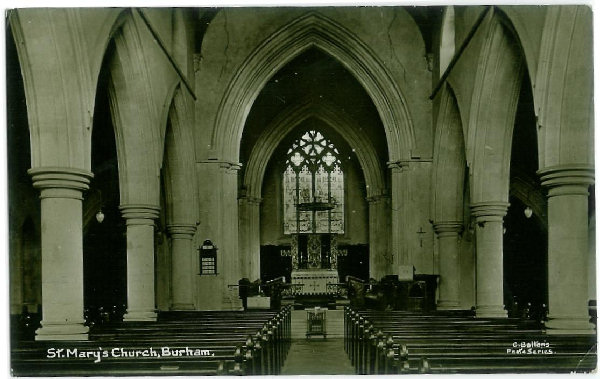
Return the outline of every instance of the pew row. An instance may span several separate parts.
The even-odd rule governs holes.
[[[400,311],[386,311],[356,310],[346,307],[344,318],[345,347],[357,374],[471,373],[556,373],[589,372],[596,369],[597,361],[595,336],[569,335],[546,335],[540,324],[532,320],[508,319],[484,319],[458,315],[438,314],[423,315]]]
[[[87,376],[91,375],[128,376],[164,375],[168,376],[191,375],[270,375],[279,373],[287,354],[291,340],[291,307],[286,307],[279,311],[251,312],[188,312],[179,315],[169,314],[159,318],[157,322],[132,322],[97,325],[91,328],[88,341],[16,341],[11,348],[12,374],[16,376]]]

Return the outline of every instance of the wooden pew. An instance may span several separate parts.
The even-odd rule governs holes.
[[[344,315],[345,327],[345,348],[358,374],[414,373],[423,372],[449,373],[472,372],[490,373],[497,372],[566,372],[575,371],[586,372],[596,368],[596,351],[588,351],[594,345],[595,339],[584,336],[551,336],[545,334],[536,322],[530,320],[506,319],[475,319],[453,315],[429,315],[425,316],[395,311],[389,312],[357,311],[347,308]],[[506,352],[518,341],[547,341],[553,350],[553,354],[511,354]]]
[[[172,315],[160,319],[155,323],[98,324],[90,332],[90,341],[16,341],[11,352],[13,375],[24,376],[100,375],[211,375],[278,374],[288,351],[291,338],[291,307],[286,307],[278,312],[211,312],[200,314],[187,314],[193,322],[183,322]],[[59,356],[48,357],[48,348],[59,347],[79,351],[97,351],[101,348],[134,351],[147,351],[150,347],[161,352],[163,347],[169,347],[173,352],[178,349],[207,350],[211,355],[189,355],[183,354],[164,356],[140,356],[133,358],[115,356],[110,352],[98,362],[94,363],[94,359]]]

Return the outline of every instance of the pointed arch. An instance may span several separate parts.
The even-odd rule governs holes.
[[[76,167],[86,169],[90,169],[92,116],[94,109],[94,101],[100,69],[106,49],[113,34],[125,20],[123,9],[108,9],[104,10],[79,8],[77,9],[19,9],[10,12],[9,22],[15,38],[24,81],[28,107],[28,115],[31,132],[32,157],[32,167],[53,166]],[[95,23],[96,28],[93,33],[83,33],[87,26],[85,21],[91,18],[103,20]],[[56,43],[52,41],[68,41],[68,43]],[[93,35],[95,40],[85,39]],[[76,80],[68,79],[76,76]]]
[[[28,118],[31,136],[32,167],[50,166],[76,168],[89,170],[90,160],[85,147],[89,147],[91,122],[88,112],[93,108],[93,89],[91,89],[89,66],[85,61],[80,34],[81,18],[75,9],[21,9],[11,11],[10,25],[15,39],[23,77],[28,109]],[[71,43],[57,43],[63,39],[67,40]]]
[[[594,161],[593,133],[594,127],[593,74],[593,23],[591,9],[586,5],[574,6],[554,6],[548,7],[541,44],[534,94],[535,107],[538,118],[538,135],[539,169],[560,165],[579,164],[593,167]]]
[[[170,125],[165,136],[165,155],[164,159],[165,187],[165,195],[167,203],[167,224],[194,224],[197,219],[196,211],[198,202],[197,198],[195,166],[195,157],[192,134],[193,116],[193,105],[188,93],[178,86],[173,97],[168,116]]]
[[[359,163],[364,173],[367,186],[367,197],[377,196],[385,192],[384,172],[377,158],[377,152],[372,144],[360,134],[360,126],[342,111],[330,104],[310,99],[306,99],[294,106],[288,108],[279,114],[264,130],[250,154],[244,178],[244,183],[250,197],[260,198],[263,179],[267,165],[273,153],[282,140],[297,126],[306,119],[313,117],[321,120],[330,126],[338,133],[345,138],[352,149],[356,152]]]
[[[541,7],[537,6],[529,7],[501,6],[495,7],[495,14],[498,19],[512,36],[521,51],[531,82],[527,83],[532,89],[536,88],[533,84],[536,78],[539,55],[540,36],[538,33],[537,22],[544,19],[544,15],[549,7]]]
[[[159,122],[164,120],[159,113],[160,108],[155,102],[151,87],[150,69],[144,56],[142,40],[132,15],[114,37],[116,49],[110,64],[110,76],[109,91],[111,110],[115,131],[119,164],[119,178],[121,194],[121,203],[150,204],[159,205],[159,170],[161,163],[159,159],[162,155],[163,140],[161,134],[165,127],[160,127]]]
[[[415,139],[411,117],[404,97],[384,65],[370,49],[352,33],[321,14],[309,12],[276,32],[255,49],[243,64],[229,84],[218,110],[211,140],[212,147],[220,151],[222,159],[237,162],[239,155],[239,147],[246,118],[257,95],[271,76],[292,59],[311,47],[317,47],[338,60],[353,74],[372,99],[384,126],[387,138],[390,162],[408,157],[415,144]]]
[[[479,60],[472,97],[467,140],[467,159],[472,177],[471,183],[471,197],[472,203],[487,201],[501,201],[506,202],[508,198],[511,148],[515,117],[523,72],[523,57],[511,37],[495,16],[491,18],[484,44],[479,54]]]
[[[437,122],[434,146],[432,186],[433,190],[433,222],[463,222],[463,215],[464,174],[466,164],[463,131],[461,120],[456,98],[451,87],[447,83],[442,94]]]

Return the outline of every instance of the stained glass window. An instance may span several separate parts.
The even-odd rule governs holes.
[[[318,131],[310,130],[293,142],[287,153],[286,167],[283,176],[284,233],[289,234],[312,233],[327,233],[344,234],[344,176],[339,157],[339,150]]]

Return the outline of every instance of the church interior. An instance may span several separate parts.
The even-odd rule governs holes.
[[[19,375],[214,375],[556,372],[588,372],[596,369],[596,295],[592,9],[582,5],[518,6],[446,6],[201,8],[23,8],[8,10],[6,38],[9,272],[12,374]]]

